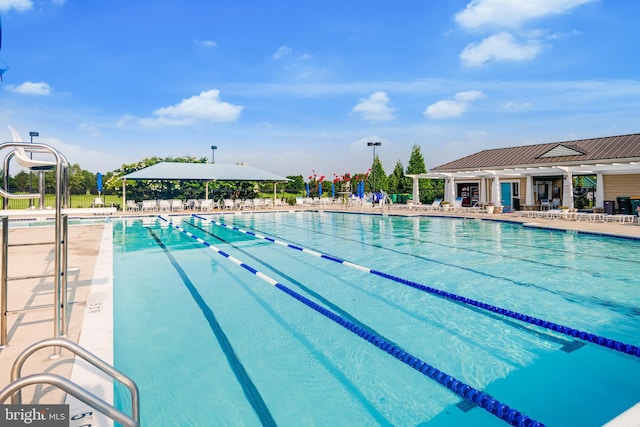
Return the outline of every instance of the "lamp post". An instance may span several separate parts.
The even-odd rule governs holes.
[[[29,133],[30,139],[30,143],[33,144],[33,137],[37,137],[39,136],[39,132],[35,131],[30,131]],[[29,176],[29,193],[33,192],[32,191],[32,171],[30,171]],[[33,207],[33,200],[29,198],[29,208]],[[30,159],[34,158],[33,157],[33,153],[31,151],[30,153]]]
[[[216,149],[217,149],[217,146],[213,145],[211,146],[212,154],[212,164],[216,163],[215,162],[214,154]]]
[[[367,146],[373,147],[373,153],[372,174],[372,178],[373,182],[372,189],[372,193],[375,193],[375,149],[377,146],[381,146],[383,144],[380,142],[367,142]]]

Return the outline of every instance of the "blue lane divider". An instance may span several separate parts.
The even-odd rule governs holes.
[[[314,302],[257,270],[238,259],[228,254],[162,216],[157,217],[166,222],[172,227],[202,244],[237,265],[245,269],[271,285],[287,294],[353,333],[386,352],[417,371],[444,386],[461,397],[471,402],[513,426],[526,427],[544,427],[544,424],[531,418],[477,389],[436,368],[387,341]]]
[[[537,326],[541,327],[569,336],[577,338],[633,356],[640,357],[640,347],[597,335],[516,312],[461,296],[435,288],[379,271],[325,254],[280,240],[243,229],[197,215],[191,214],[196,218],[210,222],[215,225],[223,227],[296,250],[311,255],[336,262],[340,264],[379,276],[412,287],[421,291],[439,296],[454,301],[470,305],[522,321]]]

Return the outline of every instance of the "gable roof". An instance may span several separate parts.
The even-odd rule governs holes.
[[[120,177],[126,180],[192,180],[215,181],[246,181],[279,182],[290,181],[287,178],[243,164],[228,165],[228,164],[161,162],[156,164]]]
[[[571,141],[484,150],[479,152],[430,169],[435,172],[486,169],[512,167],[531,167],[590,164],[606,162],[610,163],[618,160],[631,161],[640,161],[640,134],[625,135],[595,138]]]

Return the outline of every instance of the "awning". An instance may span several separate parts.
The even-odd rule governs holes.
[[[225,164],[162,162],[120,177],[121,179],[128,180],[190,180],[213,181],[245,181],[268,182],[285,182],[290,180],[286,178],[245,164],[237,164],[231,165]]]

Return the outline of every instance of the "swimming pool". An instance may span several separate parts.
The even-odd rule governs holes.
[[[550,425],[601,425],[640,400],[640,358],[536,325],[519,313],[595,335],[603,343],[638,346],[640,333],[640,281],[637,277],[639,241],[529,228],[514,224],[475,220],[306,212],[209,215],[202,217],[137,218],[114,222],[114,343],[116,367],[134,378],[140,388],[142,423],[155,426],[268,425],[292,426],[369,425],[418,426],[507,425],[505,404],[516,414]],[[121,407],[126,408],[127,392],[115,389]],[[472,397],[466,400],[450,388]],[[491,411],[481,407],[490,399]]]

